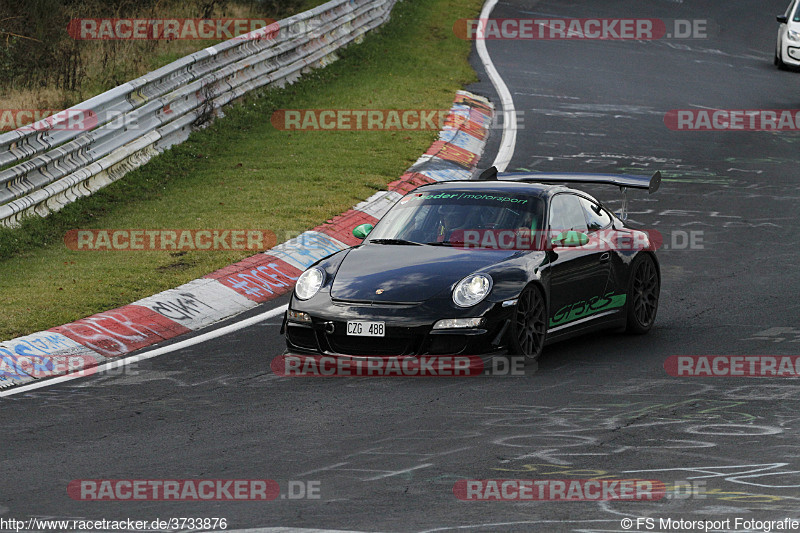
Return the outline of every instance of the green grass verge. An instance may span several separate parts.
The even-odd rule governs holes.
[[[396,4],[389,24],[339,54],[342,59],[286,88],[252,96],[226,110],[227,116],[91,197],[79,201],[44,219],[28,219],[20,228],[0,230],[0,339],[7,339],[55,326],[126,304],[206,274],[252,254],[248,252],[92,252],[67,250],[62,238],[68,230],[79,228],[228,228],[272,230],[282,243],[287,233],[304,231],[347,209],[399,177],[436,138],[436,131],[280,132],[269,123],[276,109],[335,108],[448,109],[456,91],[476,78],[467,60],[471,43],[456,38],[451,30],[456,19],[477,16],[482,0],[405,0]]]

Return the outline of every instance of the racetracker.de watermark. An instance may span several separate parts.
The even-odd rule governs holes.
[[[665,483],[655,480],[631,479],[616,480],[580,479],[493,479],[491,480],[459,480],[454,484],[453,492],[456,498],[465,501],[610,501],[614,500],[633,501],[651,501],[663,499],[665,492]]]
[[[77,377],[87,376],[97,372],[98,359],[90,355],[56,355],[44,356],[12,354],[4,349],[0,349],[0,375],[15,376],[28,376],[35,379],[39,379],[68,374]]]
[[[709,35],[709,29],[715,26],[707,19],[614,18],[505,18],[501,19],[459,19],[454,23],[453,32],[459,38],[466,40],[647,40],[670,39],[706,39]]]
[[[270,501],[278,499],[300,500],[301,499],[321,499],[321,482],[317,480],[290,480],[282,484],[272,479],[86,479],[71,481],[67,487],[67,494],[72,500],[89,501],[185,501],[189,502],[204,501]]]
[[[451,233],[444,243],[455,248],[467,249],[523,251],[538,250],[546,250],[559,247],[579,247],[584,251],[621,251],[692,250],[705,250],[703,230],[673,230],[665,235],[656,230],[639,230],[635,231],[610,229],[593,231],[588,234],[585,242],[581,239],[582,233],[574,230],[563,230],[533,231],[526,229],[455,229]]]
[[[273,39],[279,34],[279,27],[275,19],[223,18],[204,19],[200,18],[164,18],[160,19],[148,18],[74,18],[68,24],[67,29],[69,36],[75,40],[216,40],[243,39],[252,40]],[[265,27],[263,32],[252,33]]]
[[[664,368],[669,375],[675,377],[800,377],[800,356],[778,355],[760,355],[746,356],[724,355],[674,355],[667,358],[664,364]]]
[[[283,354],[274,358],[269,366],[276,375],[284,377],[466,377],[489,376],[524,376],[526,363],[523,357],[493,358],[485,363],[480,356],[363,356],[357,357],[341,356],[300,355]],[[535,365],[530,365],[533,372]]]
[[[484,122],[484,117],[478,122],[472,120],[474,111],[468,113],[454,113],[450,110],[424,109],[283,109],[273,112],[270,121],[275,128],[282,131],[420,131],[424,130],[437,131],[444,129],[462,129],[469,132]],[[514,111],[514,117],[507,116],[505,112],[493,114],[489,129],[502,128],[507,124],[514,123],[517,130],[524,129],[524,111]]]
[[[134,361],[113,360],[104,362],[89,354],[68,354],[41,356],[15,354],[4,348],[0,348],[0,377],[6,378],[7,382],[0,382],[0,389],[4,384],[26,381],[30,378],[37,379],[43,379],[59,376],[69,376],[73,378],[84,377],[94,375],[105,377],[136,376],[140,374],[138,362]]]
[[[65,234],[64,241],[68,249],[78,251],[217,251],[238,250],[261,251],[271,248],[277,244],[277,238],[273,232],[266,230],[224,229],[101,229],[82,230],[72,229]]]
[[[532,231],[528,229],[457,229],[447,238],[447,243],[456,248],[502,250],[541,250],[561,246],[580,246],[582,250],[606,251],[610,250],[629,251],[654,251],[662,247],[664,237],[656,230],[641,230],[637,232],[614,230],[597,230],[590,233],[585,243],[579,238],[585,234],[572,230]]]
[[[23,132],[40,131],[89,131],[98,125],[98,116],[94,111],[87,109],[72,109],[64,110],[42,109],[0,109],[0,131],[8,131],[19,130]]]
[[[669,110],[664,117],[664,123],[670,130],[677,131],[800,131],[800,109],[686,109],[682,110]]]
[[[364,109],[306,109],[302,110],[278,110],[273,113],[271,122],[275,129],[293,131],[319,131],[334,130],[338,131],[383,130],[440,130],[446,125],[455,126],[466,121],[463,117],[450,115],[450,110],[408,109],[398,110]]]
[[[664,124],[673,131],[800,131],[800,109],[673,109],[664,114]]]

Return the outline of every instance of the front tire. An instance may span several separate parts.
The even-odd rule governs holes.
[[[510,355],[524,356],[526,363],[531,363],[537,360],[541,354],[544,346],[547,330],[547,314],[546,303],[541,291],[533,286],[528,286],[522,292],[515,307],[510,329]]]
[[[776,48],[776,50],[774,60],[774,65],[778,67],[778,69],[782,70],[786,70],[787,66],[786,65],[782,59],[782,52],[780,48]]]
[[[639,335],[647,333],[654,324],[657,312],[660,293],[660,281],[654,261],[649,254],[641,254],[634,261],[631,267],[628,296],[627,323],[626,332]]]

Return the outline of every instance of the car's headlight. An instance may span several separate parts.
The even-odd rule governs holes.
[[[460,307],[470,307],[477,304],[487,296],[492,288],[493,282],[491,277],[485,274],[471,274],[460,281],[455,288],[452,296],[454,303]]]
[[[325,277],[325,272],[320,268],[316,267],[305,271],[301,275],[298,279],[295,288],[295,293],[298,298],[302,300],[307,300],[316,294],[323,284]]]
[[[792,41],[796,41],[794,42],[800,41],[800,32],[799,32],[791,30],[787,31],[787,38]]]

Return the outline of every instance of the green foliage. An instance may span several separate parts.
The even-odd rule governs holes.
[[[9,88],[35,90],[47,87],[69,95],[66,101],[70,106],[81,98],[93,96],[136,77],[148,71],[153,57],[159,55],[180,57],[210,45],[209,41],[198,40],[175,43],[160,41],[77,41],[68,34],[69,20],[84,18],[171,18],[260,17],[280,19],[298,12],[308,4],[318,4],[322,1],[284,0],[25,0],[0,2],[0,95]]]

